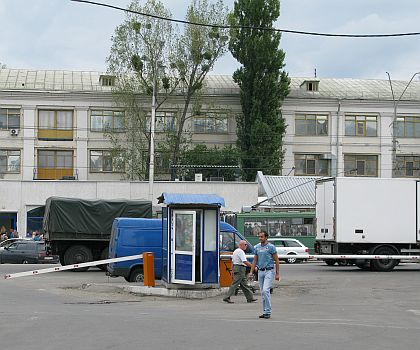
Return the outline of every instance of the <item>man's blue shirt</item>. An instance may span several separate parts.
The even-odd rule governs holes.
[[[255,246],[255,253],[258,257],[257,265],[258,269],[274,268],[274,262],[273,255],[277,252],[275,247],[272,243],[268,243],[264,246],[260,243]]]

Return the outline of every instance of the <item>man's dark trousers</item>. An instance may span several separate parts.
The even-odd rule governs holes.
[[[241,265],[233,265],[233,281],[225,298],[227,299],[231,297],[235,292],[235,291],[239,285],[244,294],[246,298],[249,302],[253,300],[253,296],[252,292],[247,283],[246,268],[245,266]]]

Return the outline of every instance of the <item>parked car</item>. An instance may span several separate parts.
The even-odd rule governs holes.
[[[281,238],[273,237],[268,239],[269,243],[275,245],[278,255],[289,255],[292,257],[285,259],[281,259],[291,264],[296,263],[308,260],[306,259],[298,259],[293,257],[293,255],[309,255],[309,248],[296,239],[286,238]]]
[[[21,239],[16,239],[11,242],[0,247],[0,263],[52,263],[58,263],[59,259],[58,255],[49,255],[46,251],[45,242],[41,241],[37,241]]]
[[[19,241],[27,241],[31,239],[27,238],[11,238],[0,242],[0,247],[8,246],[9,245],[14,242]]]

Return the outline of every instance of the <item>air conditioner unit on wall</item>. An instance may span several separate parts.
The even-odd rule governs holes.
[[[19,129],[10,129],[10,135],[13,136],[17,136],[19,133]]]

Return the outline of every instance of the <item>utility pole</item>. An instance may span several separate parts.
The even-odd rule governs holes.
[[[392,172],[396,169],[397,159],[397,140],[396,133],[397,111],[397,107],[403,96],[406,91],[416,75],[420,74],[420,72],[417,72],[413,74],[413,75],[405,87],[397,101],[395,101],[395,97],[392,83],[391,79],[390,74],[389,72],[385,72],[387,73],[389,82],[392,94],[393,103],[394,107],[393,114],[392,129]]]

